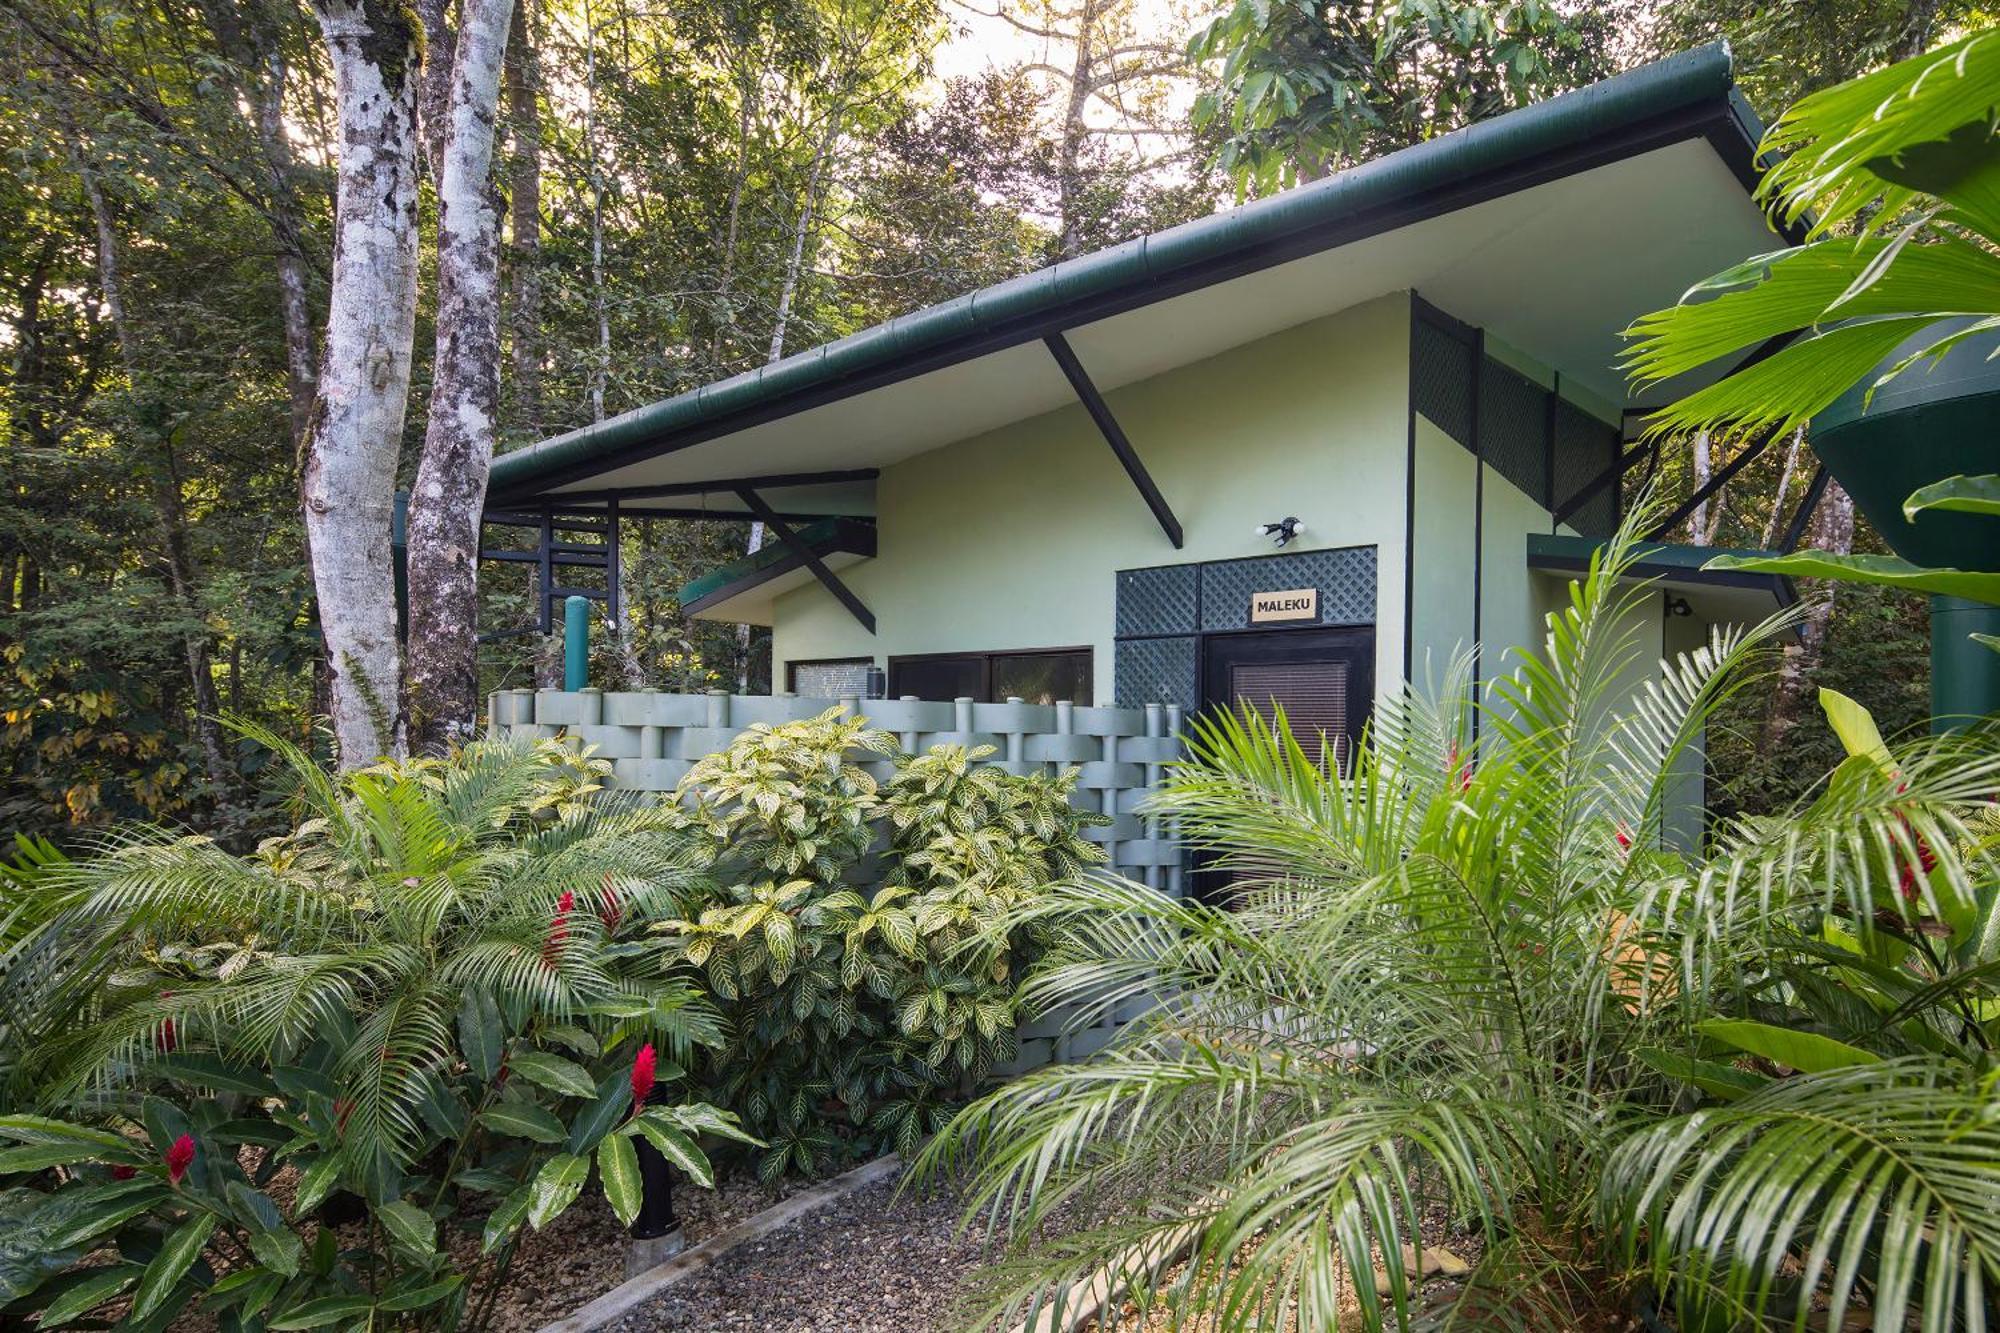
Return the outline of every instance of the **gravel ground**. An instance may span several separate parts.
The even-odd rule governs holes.
[[[682,1279],[660,1297],[610,1327],[616,1333],[726,1333],[730,1330],[756,1330],[760,1333],[942,1333],[955,1327],[950,1318],[954,1299],[983,1260],[978,1235],[958,1235],[958,1203],[951,1195],[894,1197],[894,1181],[865,1187],[719,1259],[713,1266]]]

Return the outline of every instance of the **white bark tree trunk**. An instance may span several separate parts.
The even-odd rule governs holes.
[[[499,272],[501,202],[492,177],[499,88],[514,0],[462,0],[443,132],[428,136],[436,146],[439,211],[437,333],[433,386],[426,433],[409,507],[408,572],[410,611],[404,705],[414,743],[436,750],[470,736],[478,709],[476,622],[480,523],[495,440],[499,395],[500,329]]]
[[[351,769],[402,749],[404,729],[399,712],[400,664],[390,540],[396,471],[407,405],[418,279],[416,121],[419,31],[408,8],[365,0],[314,0],[334,75],[339,148],[333,266],[318,395],[302,478],[305,520],[321,623],[329,656],[331,718],[340,766]]]

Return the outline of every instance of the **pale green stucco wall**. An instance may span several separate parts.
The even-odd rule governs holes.
[[[776,601],[773,653],[777,681],[793,660],[945,652],[1084,646],[1093,648],[1097,699],[1113,699],[1115,571],[1127,568],[1268,554],[1272,546],[1252,532],[1257,523],[1297,514],[1308,528],[1293,550],[1373,544],[1378,548],[1377,681],[1389,687],[1402,676],[1408,299],[1398,293],[1108,393],[1107,401],[1185,528],[1185,547],[1173,549],[1083,410],[1073,406],[886,467],[877,482],[878,554],[841,575],[876,615],[880,632],[872,637],[817,585],[795,589]]]
[[[1410,676],[1421,690],[1441,685],[1451,662],[1474,645],[1475,506],[1478,463],[1473,454],[1420,414],[1415,422],[1415,530],[1418,536],[1413,561]]]

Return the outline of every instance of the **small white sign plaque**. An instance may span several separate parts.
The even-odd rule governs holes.
[[[1290,590],[1256,592],[1251,595],[1250,619],[1252,623],[1278,622],[1317,619],[1317,588],[1303,588]]]

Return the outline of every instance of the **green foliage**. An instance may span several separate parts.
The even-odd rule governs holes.
[[[1335,1327],[1355,1302],[1363,1326],[1600,1327],[1649,1287],[1678,1328],[1795,1326],[1813,1294],[1839,1308],[1864,1291],[1878,1317],[1939,1332],[1987,1320],[2000,1264],[2000,1131],[1992,1120],[2000,872],[1990,820],[2000,756],[1990,737],[1896,747],[1890,760],[1851,758],[1781,819],[1735,822],[1701,850],[1664,846],[1667,792],[1700,726],[1733,696],[1780,622],[1715,638],[1629,697],[1647,591],[1625,582],[1643,509],[1549,624],[1545,655],[1524,655],[1475,703],[1463,662],[1437,698],[1391,696],[1347,776],[1315,764],[1288,734],[1247,718],[1204,721],[1156,807],[1236,877],[1234,901],[1214,907],[1109,880],[1063,884],[1009,918],[1050,931],[1051,947],[1025,991],[1033,1004],[1153,1005],[1093,1060],[1033,1072],[974,1103],[925,1150],[924,1171],[973,1170],[969,1216],[990,1212],[1022,1240],[982,1315],[1015,1317],[1113,1257],[1192,1226],[1196,1241],[1184,1273],[1135,1275],[1134,1299],[1167,1302],[1177,1322],[1257,1327],[1258,1311],[1287,1310],[1300,1327]],[[1437,1211],[1484,1235],[1483,1254],[1461,1283],[1428,1307],[1404,1256]],[[1058,1207],[1083,1207],[1087,1225],[1056,1247],[1026,1245]],[[1841,709],[1847,733],[1867,742],[1853,709]],[[1952,961],[1915,958],[1934,944]]]
[[[833,710],[809,721],[751,728],[724,751],[697,762],[681,785],[690,823],[715,847],[714,892],[666,925],[667,955],[695,966],[732,1027],[732,1040],[708,1062],[709,1092],[770,1145],[760,1167],[767,1178],[789,1170],[815,1172],[844,1156],[886,1143],[906,1152],[944,1119],[942,1097],[979,1079],[1016,1054],[1015,1028],[1025,1013],[1017,982],[1037,951],[1036,932],[1005,925],[1006,914],[1036,900],[1053,881],[1080,875],[1103,860],[1082,830],[1103,821],[1071,807],[1075,777],[1016,776],[981,763],[991,752],[944,745],[922,755],[896,755],[894,774],[881,787],[855,759],[895,753],[891,738]]]
[[[1782,334],[1806,334],[1782,351],[1686,396],[1649,419],[1649,433],[1710,431],[1740,435],[1791,429],[1831,404],[1907,339],[1920,345],[1878,380],[1877,384],[2000,327],[2000,267],[1989,247],[2000,235],[2000,198],[1992,190],[2000,159],[1992,115],[2000,102],[2000,33],[1989,30],[1805,98],[1782,115],[1767,134],[1765,148],[1779,158],[1760,184],[1760,195],[1781,216],[1811,225],[1806,244],[1752,258],[1697,285],[1678,304],[1635,321],[1627,366],[1639,386],[1659,383]]]
[[[1542,0],[1497,4],[1474,0],[1401,0],[1381,6],[1328,0],[1238,0],[1189,41],[1190,58],[1218,63],[1219,91],[1204,93],[1196,108],[1197,121],[1224,133],[1218,161],[1244,191],[1266,193],[1447,132],[1591,81],[1608,72],[1603,17]]]
[[[721,1033],[693,990],[664,976],[642,934],[694,895],[705,854],[672,813],[603,792],[604,765],[558,745],[473,744],[451,758],[386,764],[332,779],[273,737],[261,735],[294,769],[300,824],[242,857],[203,839],[135,829],[76,861],[39,855],[3,883],[12,920],[3,978],[25,1049],[13,1068],[15,1103],[73,1108],[90,1126],[25,1113],[0,1118],[0,1171],[18,1182],[0,1225],[0,1252],[45,1256],[9,1270],[0,1297],[71,1318],[132,1294],[134,1320],[162,1327],[193,1301],[231,1327],[480,1326],[523,1225],[543,1227],[575,1202],[595,1162],[614,1212],[628,1222],[639,1208],[633,1137],[672,1144],[682,1169],[707,1182],[699,1135],[747,1138],[728,1115],[701,1104],[634,1106],[634,1086],[672,1085],[681,1068],[654,1062],[654,1041],[682,1059]],[[322,1204],[343,1191],[366,1202],[367,1240],[336,1243]],[[481,1232],[480,1258],[458,1260],[438,1229],[463,1224]],[[269,1189],[279,1171],[295,1173],[289,1192]]]

